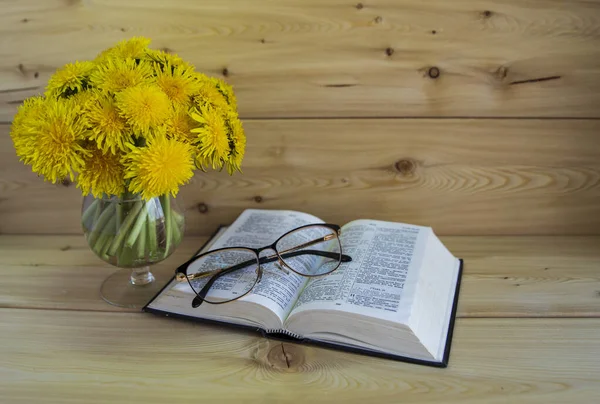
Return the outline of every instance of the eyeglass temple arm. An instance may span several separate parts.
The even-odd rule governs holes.
[[[285,253],[293,251],[300,250],[309,246],[333,239],[337,236],[334,235],[326,235],[324,237],[312,240],[302,244],[286,250],[278,252],[283,256]]]
[[[336,259],[341,256],[337,253],[325,251],[315,250],[303,250],[299,251],[287,252],[281,254],[282,258],[293,257],[306,254],[311,255],[316,255],[328,258]],[[341,257],[341,262],[351,262],[352,258],[348,255],[342,254]],[[273,258],[269,257],[265,257],[270,259],[264,262],[265,263],[276,261],[277,257]]]
[[[210,289],[216,280],[225,275],[235,271],[252,265],[255,261],[253,260],[249,260],[231,267],[205,273],[195,278],[198,278],[213,275],[193,300],[192,305],[194,308],[199,306],[204,300]],[[321,256],[334,259],[338,258],[339,254],[325,251],[313,250],[302,250],[282,254],[283,258],[291,257],[308,254]],[[273,256],[264,257],[259,259],[259,264],[264,264],[277,261],[278,257],[275,255]],[[341,262],[349,262],[353,260],[349,255],[342,254],[341,258]]]
[[[192,307],[196,308],[200,306],[204,300],[208,292],[212,286],[220,277],[235,271],[251,265],[257,261],[250,260],[233,266],[228,268],[221,269],[214,272],[214,276],[211,277],[206,284],[201,290],[194,298],[192,302]]]

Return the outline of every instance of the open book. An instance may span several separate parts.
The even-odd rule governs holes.
[[[196,295],[187,282],[177,282],[175,278],[145,307],[145,311],[165,315],[244,326],[263,332],[264,336],[284,339],[439,367],[447,366],[461,275],[462,261],[451,254],[434,234],[431,228],[404,224],[371,220],[356,220],[342,226],[340,238],[343,254],[351,256],[352,260],[341,264],[337,270],[328,275],[315,278],[307,278],[290,271],[286,273],[269,267],[276,263],[264,265],[262,279],[249,294],[237,300],[222,304],[203,304],[195,309],[191,304]],[[250,209],[243,212],[231,226],[221,228],[198,253],[225,247],[238,246],[257,248],[269,245],[286,232],[303,225],[324,222],[311,214],[292,211]],[[232,274],[219,279],[219,294],[233,294],[244,280]]]

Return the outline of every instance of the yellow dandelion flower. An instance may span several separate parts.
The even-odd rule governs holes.
[[[102,94],[98,91],[91,89],[89,90],[81,91],[69,98],[73,101],[73,103],[79,106],[81,110],[85,111],[85,114],[92,104],[97,101],[97,100]]]
[[[48,82],[46,89],[46,96],[72,95],[87,88],[89,84],[89,77],[95,68],[95,64],[93,62],[86,61],[82,62],[70,63],[59,69],[52,75]]]
[[[184,68],[188,70],[193,70],[195,69],[193,65],[185,61],[180,57],[178,55],[165,52],[166,51],[150,49],[146,51],[146,59],[157,63],[162,66],[169,64],[172,66]]]
[[[145,57],[146,53],[151,42],[151,40],[147,38],[143,37],[133,37],[129,39],[121,41],[116,45],[114,51],[114,55],[119,58],[125,58],[140,59]]]
[[[146,85],[126,89],[116,95],[116,104],[120,111],[120,115],[126,119],[133,129],[143,135],[147,135],[151,127],[155,127],[164,124],[171,114],[172,110],[172,106],[166,94],[158,87],[154,85]]]
[[[227,100],[214,84],[210,78],[200,73],[196,73],[195,78],[198,83],[198,89],[192,96],[192,106],[200,111],[207,107],[223,110],[230,109]]]
[[[200,126],[191,130],[196,136],[197,154],[200,167],[204,168],[204,165],[212,165],[213,169],[221,168],[230,151],[229,142],[227,135],[227,129],[225,125],[225,121],[220,111],[212,108],[206,108],[199,114],[192,111],[191,116]]]
[[[140,193],[145,200],[169,193],[176,197],[180,186],[188,182],[193,175],[193,163],[191,146],[173,139],[168,139],[164,137],[157,137],[149,140],[146,147],[140,147],[130,146],[130,151],[123,159],[126,172],[125,178],[130,179],[129,192]]]
[[[45,98],[41,96],[35,96],[27,99],[20,105],[12,123],[10,135],[13,141],[17,156],[26,164],[32,164],[35,152],[37,136],[37,131],[39,123],[43,121],[45,109]]]
[[[151,40],[144,37],[134,37],[127,40],[120,41],[118,44],[103,51],[98,55],[94,61],[97,63],[103,63],[110,59],[142,59],[146,57],[146,53]]]
[[[176,106],[173,113],[167,121],[165,127],[167,136],[186,143],[191,144],[196,140],[196,136],[190,131],[197,126],[194,121],[190,116],[185,108],[186,107]]]
[[[120,195],[125,191],[124,173],[124,169],[117,154],[105,153],[98,149],[92,149],[84,164],[80,169],[77,178],[77,187],[81,189],[84,194],[91,194],[95,197],[100,197],[104,194],[109,195]]]
[[[103,64],[109,59],[115,59],[114,50],[116,49],[113,47],[104,50],[96,56],[96,58],[92,62],[98,65]]]
[[[133,142],[131,132],[127,126],[126,120],[120,116],[119,111],[112,97],[108,96],[104,96],[97,99],[88,106],[87,113],[87,119],[91,128],[89,138],[95,141],[99,149],[106,153],[110,151],[113,155],[120,151],[124,152],[128,150],[125,144]]]
[[[167,128],[167,124],[168,120],[164,124],[160,125],[150,128],[150,130],[147,135],[144,136],[145,139],[152,138],[160,137],[165,138],[170,138],[173,136],[168,136]]]
[[[137,62],[133,59],[122,59],[110,58],[104,63],[98,65],[96,70],[91,74],[90,81],[93,86],[105,92],[116,93],[131,87],[143,84],[152,83],[154,79],[152,67],[148,62],[142,61]]]
[[[237,115],[237,113],[231,111],[226,115],[225,119],[227,130],[227,134],[229,142],[230,152],[225,161],[228,173],[232,176],[235,171],[241,172],[241,164],[245,154],[246,138],[242,124]]]
[[[18,108],[13,120],[13,127],[18,127],[19,130],[25,130],[31,124],[41,119],[45,110],[46,97],[40,95],[27,98]]]
[[[237,110],[237,100],[232,86],[220,79],[212,77],[214,78],[210,78],[211,83],[214,85],[219,92],[226,100],[226,101],[233,111]]]
[[[164,64],[154,63],[154,69],[156,76],[156,83],[169,98],[172,102],[182,105],[188,105],[190,100],[191,95],[195,93],[199,88],[199,84],[194,78],[193,72],[194,71],[182,66],[175,66],[168,62]]]
[[[34,150],[32,150],[32,171],[44,176],[46,180],[55,183],[62,180],[68,176],[72,179],[74,178],[73,172],[78,170],[84,163],[84,158],[90,153],[82,146],[86,137],[87,123],[83,117],[79,106],[69,99],[47,99],[44,106],[44,111],[40,119],[32,123],[31,130],[35,137]]]

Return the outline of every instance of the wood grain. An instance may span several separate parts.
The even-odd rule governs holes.
[[[117,269],[101,260],[91,251],[84,237],[80,236],[0,236],[0,279],[1,289],[0,307],[108,311],[125,311],[105,303],[100,296],[100,286],[104,280]],[[196,238],[188,237],[178,248],[171,257],[153,267],[152,271],[164,278],[172,276],[174,269],[187,259],[204,244],[207,238]]]
[[[324,402],[375,403],[589,403],[600,397],[600,203],[600,46],[600,0],[454,0],[277,0],[175,0],[167,3],[159,0],[10,0],[2,2],[0,60],[0,122],[10,122],[22,99],[41,92],[51,74],[64,63],[90,58],[115,42],[139,34],[153,39],[153,47],[177,53],[206,73],[227,79],[235,88],[248,137],[244,175],[200,174],[182,190],[179,200],[186,209],[188,235],[174,255],[154,269],[165,275],[194,252],[219,225],[231,223],[245,208],[296,209],[342,224],[359,217],[431,225],[454,254],[466,260],[449,369],[442,370],[263,339],[253,334],[131,312],[108,305],[99,296],[100,283],[115,269],[99,260],[87,246],[79,225],[81,194],[74,184],[49,185],[17,160],[6,123],[0,125],[0,401],[4,403],[188,402],[251,403]]]
[[[140,34],[152,38],[154,47],[170,50],[193,62],[198,69],[212,75],[225,77],[236,87],[242,117],[405,117],[409,116],[532,117],[599,117],[600,72],[598,39],[600,35],[600,2],[584,0],[571,0],[567,8],[562,0],[499,1],[489,0],[422,1],[416,0],[380,0],[365,2],[345,0],[260,0],[249,2],[242,0],[180,0],[169,2],[141,0],[32,0],[27,2],[5,2],[0,20],[3,41],[0,54],[0,121],[10,121],[19,101],[43,88],[49,77],[58,67],[75,60],[90,59],[119,40]]]
[[[458,317],[600,317],[600,248],[600,237],[466,237],[448,236],[441,239],[455,255],[466,260],[458,310]],[[99,288],[103,280],[116,269],[99,260],[88,247],[83,236],[0,236],[0,307],[105,311],[123,311],[105,303],[99,296]],[[153,269],[162,274],[169,274],[203,244],[206,238],[187,237],[174,255]]]
[[[291,209],[310,212],[327,221],[343,224],[358,217],[430,225],[440,234],[538,234],[573,235],[600,234],[600,120],[506,120],[338,119],[332,120],[250,120],[245,122],[248,144],[242,175],[229,176],[225,173],[198,173],[191,184],[182,187],[181,202],[187,210],[188,234],[209,235],[220,224],[231,223],[245,208]],[[52,185],[44,182],[17,160],[9,135],[9,125],[0,125],[0,233],[80,233],[81,192],[73,185]]]
[[[600,305],[600,239],[596,237],[441,237],[444,243],[455,255],[465,259],[465,269],[460,297],[459,312],[462,317],[598,317]]]
[[[89,402],[137,402],[158,403],[195,400],[237,403],[243,397],[245,402],[297,402],[298,397],[314,403],[329,402],[332,396],[349,403],[361,403],[374,399],[382,403],[396,403],[400,396],[403,403],[499,403],[503,402],[536,403],[591,402],[600,394],[600,356],[600,341],[597,337],[599,319],[459,319],[456,327],[449,368],[442,370],[327,350],[270,341],[248,334],[220,328],[155,317],[149,314],[119,313],[90,313],[0,309],[0,386],[5,402]],[[280,352],[288,354],[288,361],[282,361]]]

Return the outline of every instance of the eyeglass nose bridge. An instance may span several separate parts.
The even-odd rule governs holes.
[[[289,273],[291,272],[287,269],[285,264],[282,259],[278,256],[278,260],[275,264],[278,268],[280,270],[286,274],[287,275],[291,274]]]
[[[274,245],[262,249],[259,252],[259,265],[262,273],[262,264],[260,264],[260,261],[264,259],[268,261],[267,263],[273,262],[276,267],[287,275],[291,273],[286,267],[286,265],[277,253]],[[272,254],[261,257],[261,253],[268,250],[272,251]],[[262,277],[262,275],[260,275],[258,283]]]

